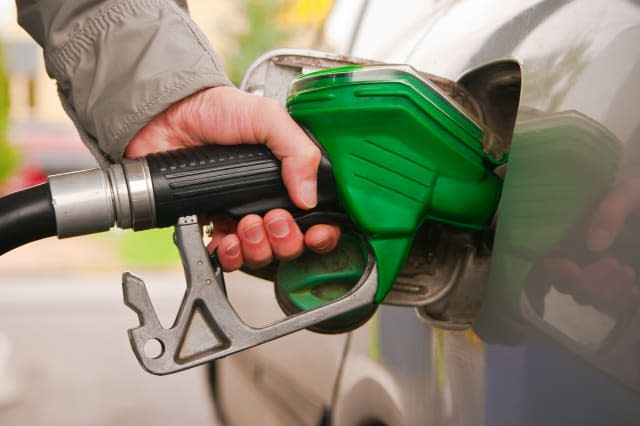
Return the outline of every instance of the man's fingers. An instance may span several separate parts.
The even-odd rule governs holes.
[[[225,272],[230,272],[239,269],[242,265],[244,261],[240,240],[236,234],[236,222],[226,217],[217,217],[212,220],[213,226],[213,232],[211,235],[211,240],[208,245],[209,253],[217,249],[217,256],[221,266]]]
[[[548,277],[552,279],[557,290],[566,294],[570,294],[580,280],[582,269],[574,262],[565,258],[551,258],[543,260],[543,264],[544,270]]]
[[[233,234],[230,234],[221,239],[217,246],[217,254],[220,264],[225,272],[231,272],[240,269],[244,262],[244,260],[241,243],[237,235]]]
[[[309,228],[305,234],[305,246],[317,253],[322,254],[328,253],[335,249],[340,239],[341,231],[338,226],[330,225],[315,225]]]
[[[276,209],[269,212],[265,215],[263,220],[270,244],[276,258],[283,260],[290,260],[299,256],[304,251],[304,238],[302,233],[290,213],[282,209]]]
[[[250,215],[243,218],[234,230],[237,234],[225,235],[221,233],[214,233],[211,246],[217,246],[218,252],[218,258],[225,271],[232,271],[240,268],[244,262],[249,268],[259,268],[267,265],[275,258],[282,260],[290,260],[299,256],[304,250],[305,246],[311,250],[321,254],[327,253],[334,250],[340,238],[341,232],[339,226],[327,225],[314,225],[303,235],[292,216],[288,211],[281,209],[274,209],[261,218],[256,215]]]
[[[252,214],[244,217],[240,220],[237,227],[238,237],[241,243],[244,260],[246,265],[250,268],[259,268],[268,265],[273,259],[273,254],[271,248],[264,226],[262,219],[256,215]]]
[[[600,252],[609,248],[617,236],[624,225],[626,218],[633,209],[640,205],[640,179],[635,178],[627,181],[613,189],[599,206],[594,216],[587,235],[587,246],[591,251]]]

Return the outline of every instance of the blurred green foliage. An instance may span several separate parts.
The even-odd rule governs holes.
[[[13,171],[18,163],[18,156],[16,150],[9,145],[7,138],[7,132],[9,124],[10,100],[9,99],[9,81],[4,62],[4,53],[2,45],[0,43],[0,185]]]
[[[177,248],[173,242],[173,228],[165,228],[161,229],[152,229],[141,232],[134,232],[129,230],[120,232],[114,231],[104,234],[104,238],[114,242],[123,265],[122,268],[143,269],[157,269],[174,268],[180,265],[180,258]]]
[[[238,85],[249,65],[258,57],[267,51],[278,47],[282,47],[282,43],[287,39],[288,32],[277,27],[278,16],[281,12],[285,4],[284,0],[248,0],[244,2],[244,12],[248,22],[248,31],[238,37],[238,48],[236,52],[230,59],[231,67],[230,65],[229,76],[234,84]]]

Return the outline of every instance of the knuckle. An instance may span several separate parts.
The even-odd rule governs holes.
[[[279,219],[288,219],[291,217],[290,213],[286,210],[282,208],[274,208],[276,209],[269,210],[264,216],[263,221],[266,223]]]
[[[271,98],[264,97],[260,97],[258,103],[261,109],[267,112],[278,114],[286,113],[285,107],[275,100]]]
[[[321,158],[321,152],[319,148],[314,144],[311,144],[307,150],[306,157],[309,162],[314,164],[315,165],[319,163]]]
[[[238,223],[237,228],[238,234],[242,236],[246,234],[248,230],[253,229],[259,230],[262,226],[263,222],[261,217],[257,215],[253,214],[249,214],[241,219]]]
[[[275,254],[277,259],[282,260],[292,260],[300,256],[304,250],[304,246],[301,240],[292,244],[285,245],[281,247],[274,247]]]

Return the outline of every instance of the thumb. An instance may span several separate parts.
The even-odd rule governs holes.
[[[315,144],[290,116],[282,106],[268,99],[259,98],[253,105],[255,109],[252,115],[257,118],[251,122],[256,136],[255,142],[263,142],[282,163],[282,178],[292,200],[301,209],[311,209],[317,205],[317,174],[321,155],[320,150]]]

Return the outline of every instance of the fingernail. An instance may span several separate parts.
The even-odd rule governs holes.
[[[612,233],[606,230],[600,228],[596,228],[591,230],[587,243],[589,249],[593,251],[601,251],[609,247],[612,239]]]
[[[267,222],[267,227],[270,234],[278,238],[282,238],[286,237],[289,233],[289,224],[287,220],[283,218],[278,218],[268,223]]]
[[[300,192],[301,199],[305,207],[309,209],[315,207],[317,203],[317,186],[315,180],[306,180],[301,183],[300,189],[301,187],[301,194]]]
[[[250,226],[244,230],[243,234],[245,239],[249,242],[255,244],[261,242],[264,237],[264,232],[262,227],[260,224],[256,224]]]
[[[232,258],[236,258],[240,255],[241,251],[241,247],[239,243],[235,243],[230,246],[229,246],[225,249],[225,253],[228,257]]]

